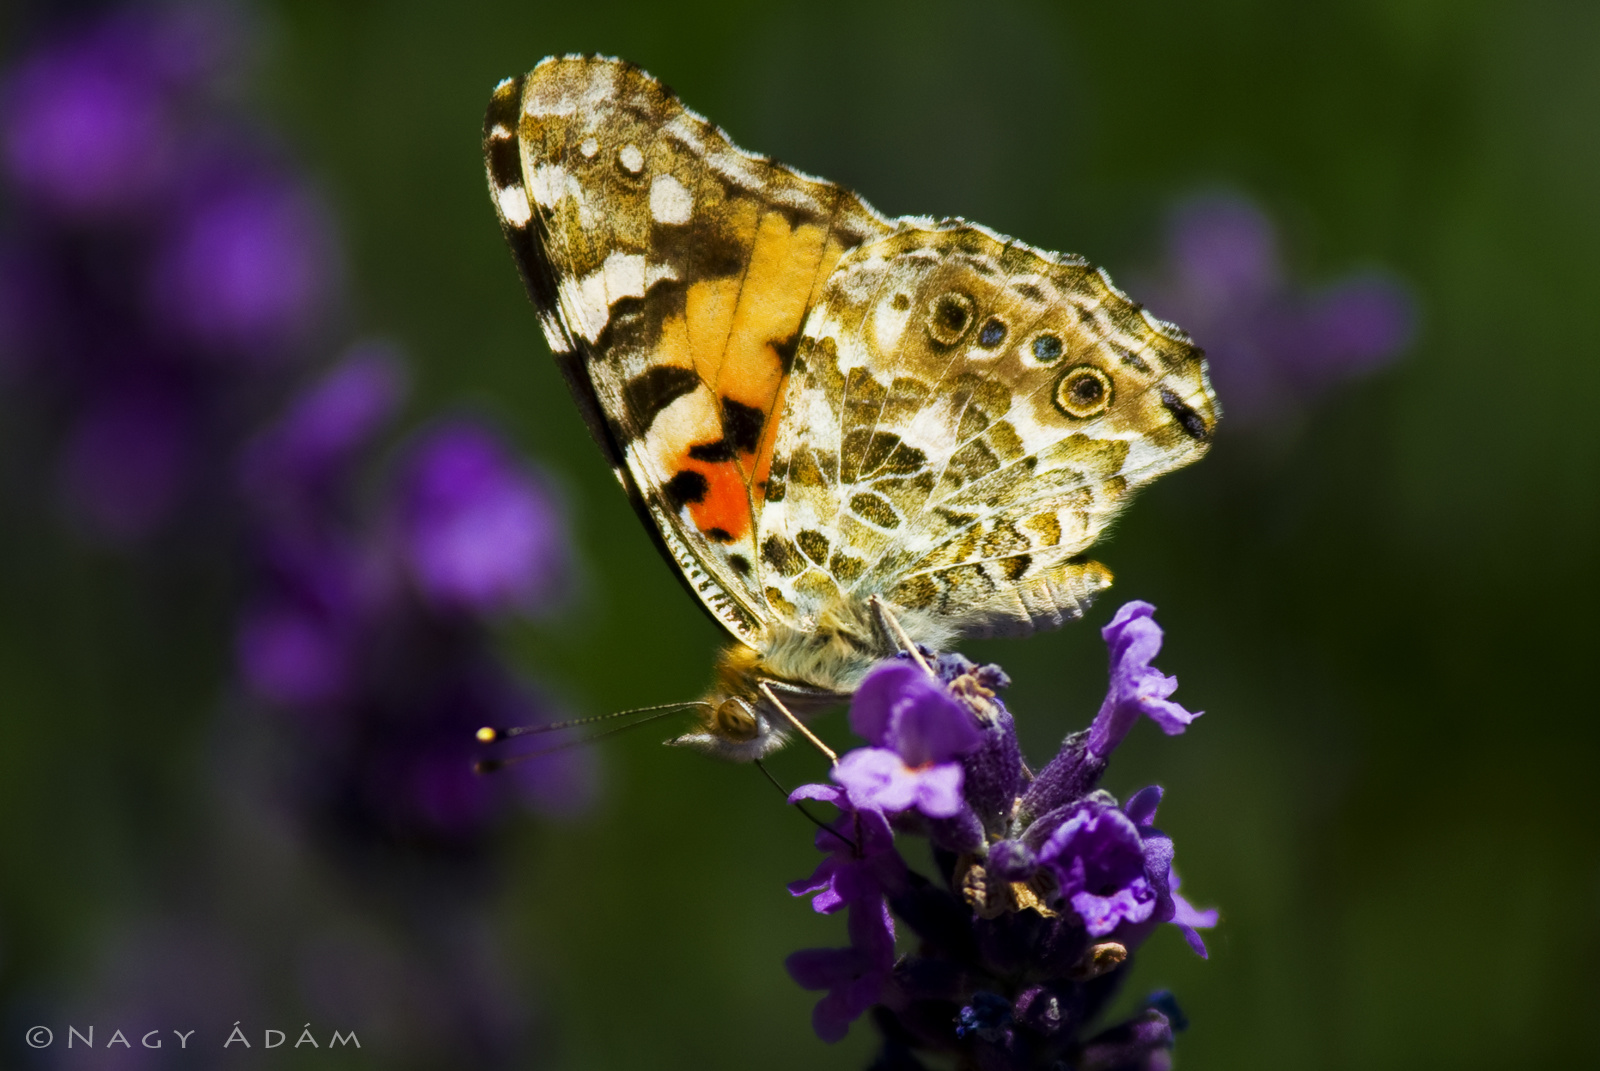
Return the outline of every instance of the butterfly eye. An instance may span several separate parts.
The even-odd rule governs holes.
[[[979,332],[978,341],[979,346],[986,349],[991,349],[999,345],[1005,339],[1007,332],[1006,324],[996,317],[990,317],[983,325]]]
[[[758,734],[758,723],[746,702],[739,698],[733,697],[726,700],[716,709],[715,716],[716,728],[719,734],[736,741],[752,741]]]
[[[937,342],[944,345],[953,345],[961,339],[971,325],[974,314],[974,300],[968,295],[955,290],[939,296],[932,304],[928,330],[931,337]]]
[[[1051,334],[1040,334],[1033,339],[1031,348],[1034,359],[1043,364],[1052,363],[1060,358],[1063,352],[1063,342],[1058,336]]]
[[[1056,405],[1067,415],[1076,419],[1086,419],[1100,414],[1109,406],[1112,395],[1112,382],[1105,372],[1093,365],[1081,365],[1068,370],[1062,377],[1058,384],[1055,397]]]

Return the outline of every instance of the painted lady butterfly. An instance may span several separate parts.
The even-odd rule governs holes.
[[[693,594],[732,635],[698,729],[673,741],[730,759],[756,760],[785,742],[787,710],[805,714],[839,702],[906,637],[937,651],[961,636],[1027,633],[1078,617],[1111,574],[1082,555],[1140,486],[1204,454],[1219,415],[1202,354],[1179,328],[1152,317],[1082,258],[1046,253],[961,220],[885,219],[850,191],[742,151],[642,70],[611,58],[551,57],[495,89],[485,120],[484,150],[492,198],[556,359],[628,495]]]

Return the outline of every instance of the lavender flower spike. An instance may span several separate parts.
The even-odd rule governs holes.
[[[1122,802],[1099,786],[1109,753],[1141,714],[1178,733],[1196,716],[1168,700],[1177,683],[1150,667],[1163,639],[1147,603],[1130,603],[1103,632],[1111,650],[1112,691],[1090,729],[1067,735],[1058,754],[1034,776],[1023,759],[1012,719],[999,695],[1010,682],[998,667],[976,665],[954,653],[937,659],[938,679],[903,659],[879,667],[861,684],[851,710],[852,727],[871,745],[843,755],[832,775],[839,785],[804,785],[789,797],[832,803],[841,813],[815,840],[826,857],[810,877],[789,884],[791,895],[814,895],[813,910],[828,915],[848,908],[849,948],[802,950],[786,961],[790,974],[802,987],[828,991],[814,1009],[813,1027],[824,1041],[837,1041],[868,1007],[884,1038],[876,1068],[919,1068],[922,1051],[949,1058],[952,1066],[997,1071],[1168,1071],[1174,1034],[1186,1024],[1169,995],[1155,994],[1140,1015],[1100,1030],[1137,947],[1170,922],[1197,955],[1206,955],[1198,930],[1217,924],[1217,911],[1200,911],[1177,893],[1173,840],[1152,824],[1163,792],[1146,788]],[[909,864],[901,837],[926,838],[934,869],[930,875]],[[901,925],[909,938],[896,956],[894,931]]]
[[[1104,758],[1118,745],[1141,714],[1150,718],[1169,735],[1181,734],[1202,712],[1191,712],[1167,698],[1177,689],[1178,679],[1163,674],[1150,664],[1161,648],[1164,634],[1153,618],[1154,606],[1144,601],[1131,601],[1121,607],[1102,633],[1110,649],[1110,686],[1106,697],[1089,731],[1087,746],[1089,753]]]
[[[962,792],[964,775],[957,758],[977,748],[983,740],[971,714],[953,699],[944,685],[916,666],[904,661],[888,663],[871,672],[857,691],[851,707],[851,726],[857,734],[879,746],[848,752],[831,773],[832,779],[845,788],[854,807],[900,812],[914,809],[931,818],[950,818],[966,807]]]

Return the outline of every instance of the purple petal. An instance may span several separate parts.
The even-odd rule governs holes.
[[[893,709],[907,689],[927,677],[920,668],[906,661],[887,661],[870,672],[857,689],[851,703],[849,718],[852,732],[876,747],[886,747]]]
[[[933,678],[923,675],[916,683],[908,686],[895,706],[887,744],[898,752],[909,767],[918,767],[933,763],[945,763],[974,751],[982,742],[982,735],[975,724],[973,715]]]
[[[1137,826],[1147,826],[1153,823],[1157,808],[1163,796],[1163,788],[1158,785],[1152,785],[1140,790],[1131,797],[1123,807],[1124,812]]]
[[[914,808],[931,818],[951,818],[966,808],[962,792],[964,772],[961,766],[955,763],[945,763],[934,765],[914,772],[916,800]]]
[[[908,661],[892,661],[879,666],[864,680],[851,705],[851,726],[858,735],[880,747],[892,748],[912,767],[948,761],[976,749],[983,740],[971,714],[951,696],[943,684]]]
[[[413,577],[424,596],[440,608],[481,612],[517,610],[533,615],[557,595],[566,569],[567,551],[561,519],[552,500],[498,438],[477,424],[460,421],[436,429],[412,447],[401,477],[403,502],[402,543]]]
[[[792,804],[801,800],[817,800],[838,805],[845,795],[845,790],[837,786],[817,783],[800,784],[788,797],[786,801]]]
[[[884,748],[859,748],[844,755],[830,773],[830,777],[846,789],[852,806],[859,808],[874,808],[892,812],[904,811],[912,806],[916,799],[915,781],[897,753]]]
[[[193,206],[158,257],[153,276],[153,301],[161,317],[186,337],[214,351],[253,358],[275,356],[281,348],[302,338],[327,306],[338,271],[331,224],[320,204],[305,190],[290,182],[270,182],[254,178],[211,192]]]
[[[1181,706],[1166,699],[1177,687],[1177,679],[1163,675],[1149,663],[1161,650],[1163,632],[1153,619],[1154,606],[1135,600],[1121,607],[1102,633],[1110,649],[1110,683],[1106,698],[1089,731],[1088,750],[1095,755],[1106,756],[1118,745],[1140,715],[1151,717],[1169,736],[1181,733],[1201,712],[1191,713]]]
[[[1209,959],[1207,948],[1201,935],[1191,926],[1173,921],[1180,933],[1193,952],[1203,959]]]
[[[173,172],[175,135],[168,97],[156,76],[126,53],[128,42],[75,41],[39,52],[12,75],[4,89],[3,116],[5,166],[15,185],[61,210],[86,216],[128,210],[144,202]]]
[[[1122,922],[1138,923],[1147,920],[1156,909],[1157,895],[1143,878],[1138,878],[1128,885],[1114,890],[1106,895],[1097,895],[1086,890],[1074,893],[1067,900],[1082,920],[1088,933],[1096,938],[1112,933]]]
[[[900,812],[915,808],[932,818],[948,818],[960,812],[966,806],[960,792],[964,774],[958,763],[936,764],[916,769],[907,766],[898,753],[882,748],[859,748],[843,756],[829,775],[847,791],[852,805],[858,808],[873,808],[888,812]]]
[[[1244,198],[1223,195],[1200,198],[1182,207],[1174,218],[1169,241],[1172,261],[1185,287],[1212,305],[1235,305],[1253,302],[1276,288],[1280,273],[1274,228],[1263,212]]]
[[[1332,286],[1312,300],[1301,326],[1301,361],[1310,378],[1328,380],[1363,373],[1395,357],[1407,347],[1414,333],[1416,316],[1413,299],[1397,280],[1371,276],[1353,278]]]
[[[348,658],[342,638],[320,617],[292,606],[264,606],[249,613],[241,623],[236,643],[236,655],[242,676],[251,688],[266,699],[291,706],[303,706],[326,702],[342,692],[349,674]]]
[[[286,413],[247,448],[240,469],[240,480],[247,494],[258,501],[307,496],[341,477],[394,413],[404,392],[404,372],[396,353],[379,343],[358,346],[294,401]]]

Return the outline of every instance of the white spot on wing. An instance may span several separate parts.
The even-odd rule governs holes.
[[[623,298],[642,297],[654,282],[677,277],[669,265],[649,265],[643,255],[612,252],[600,268],[579,280],[564,278],[558,284],[566,321],[588,342],[596,341],[610,319],[610,305]]]
[[[584,139],[579,146],[581,153],[585,159],[593,159],[597,153],[599,148],[597,139],[591,136]]]
[[[549,164],[541,164],[534,171],[529,184],[529,190],[535,202],[548,208],[553,208],[568,191],[567,175],[564,169],[557,165]]]
[[[555,208],[562,199],[570,197],[576,202],[579,226],[590,230],[596,225],[596,218],[577,176],[568,174],[560,165],[541,164],[534,171],[528,183],[534,202],[548,208]]]
[[[637,175],[642,172],[644,165],[644,158],[642,152],[636,145],[628,143],[619,151],[618,160],[622,167],[631,174]]]
[[[502,215],[509,224],[518,227],[525,227],[531,217],[531,208],[522,186],[513,184],[500,188],[496,196],[497,202]]]
[[[652,182],[650,194],[650,209],[652,217],[659,223],[673,225],[686,223],[692,215],[692,198],[679,180],[671,175],[659,175]]]
[[[513,135],[512,129],[500,123],[496,123],[492,127],[489,133],[490,140],[500,141],[510,139]]]

